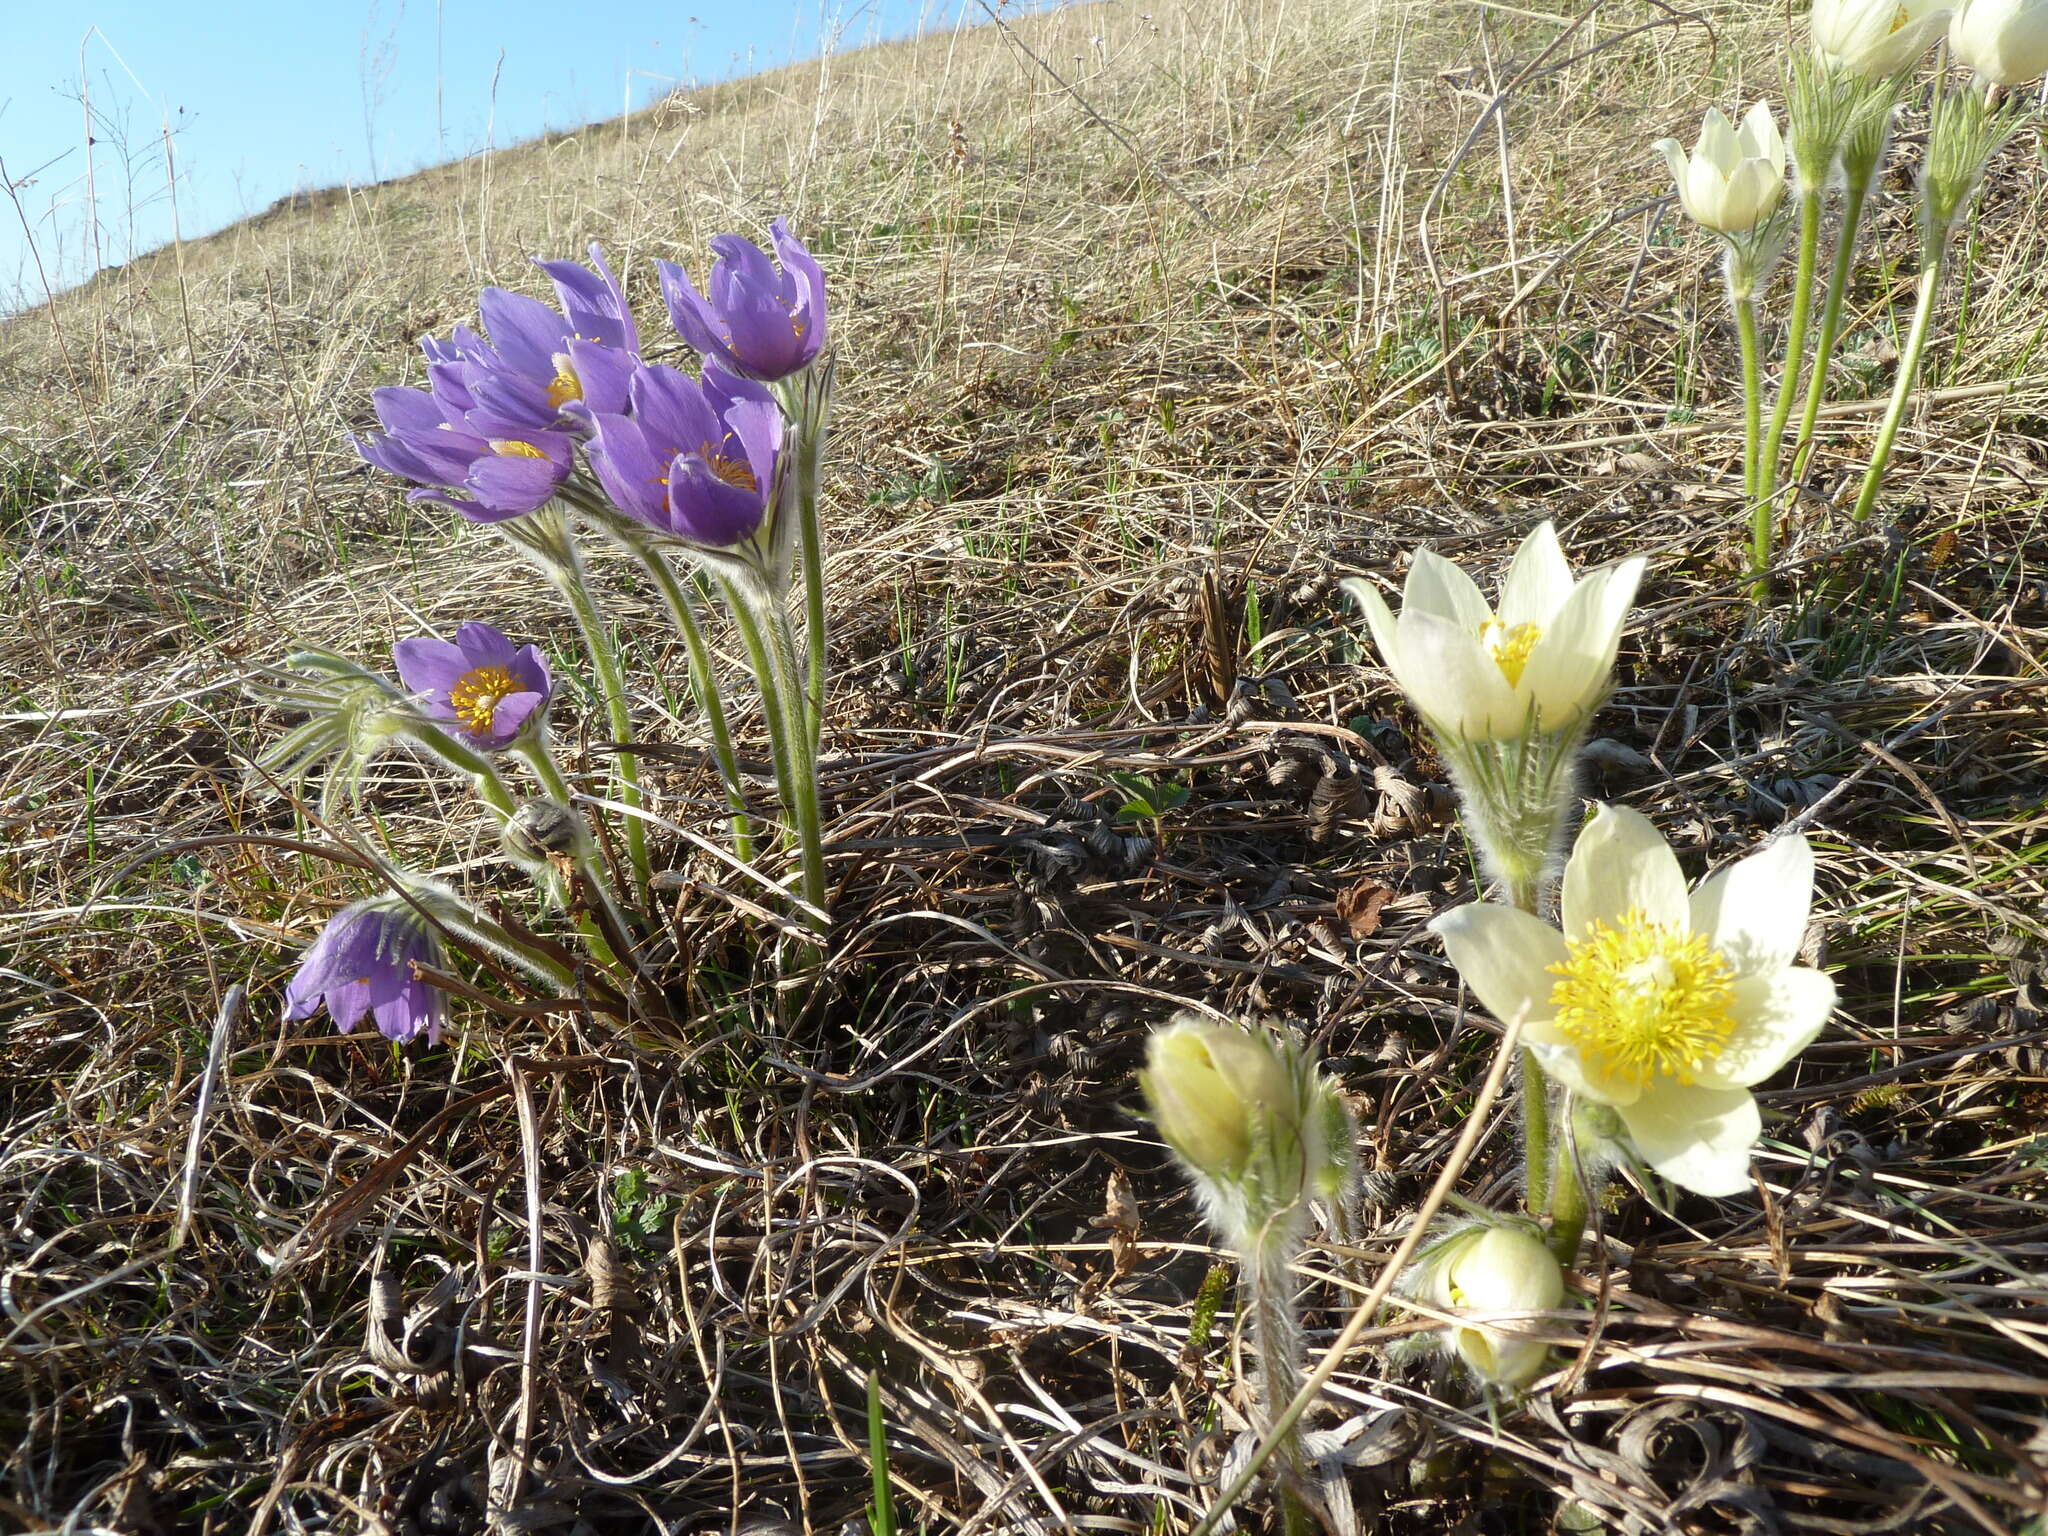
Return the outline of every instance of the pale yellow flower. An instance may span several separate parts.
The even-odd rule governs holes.
[[[1562,883],[1562,932],[1526,913],[1503,905],[1468,904],[1432,922],[1465,981],[1496,1018],[1523,1020],[1522,1038],[1548,1074],[1571,1092],[1613,1108],[1642,1160],[1672,1182],[1707,1196],[1729,1196],[1747,1187],[1750,1150],[1761,1132],[1752,1086],[1778,1070],[1819,1034],[1835,1002],[1835,985],[1826,975],[1794,963],[1806,927],[1812,895],[1813,857],[1802,836],[1782,837],[1688,892],[1676,856],[1648,820],[1632,810],[1602,805],[1577,840]]]
[[[1810,33],[1815,53],[1825,64],[1868,78],[1894,75],[1916,63],[1934,42],[1951,14],[1951,6],[1938,0],[1815,0],[1809,19]]]
[[[1373,586],[1354,577],[1342,585],[1364,611],[1382,660],[1423,717],[1440,733],[1471,741],[1514,739],[1534,732],[1561,734],[1575,730],[1606,695],[1619,638],[1646,561],[1637,556],[1575,580],[1551,524],[1545,521],[1526,537],[1507,572],[1497,613],[1463,570],[1425,549],[1414,554],[1398,621]]]
[[[2048,72],[2048,0],[1966,0],[1956,12],[1950,29],[1950,43],[1956,58],[1992,84],[2009,87],[2035,80]]]
[[[1528,1335],[1542,1325],[1520,1314],[1556,1310],[1564,1296],[1561,1267],[1546,1245],[1533,1233],[1514,1227],[1476,1227],[1447,1241],[1445,1250],[1429,1269],[1428,1300],[1441,1308],[1461,1315],[1461,1323],[1450,1331],[1450,1341],[1460,1358],[1479,1377],[1498,1386],[1521,1387],[1539,1375],[1548,1361],[1549,1347]]]
[[[1677,139],[1665,138],[1654,146],[1665,156],[1686,214],[1703,227],[1729,235],[1746,233],[1765,221],[1781,202],[1785,189],[1786,149],[1769,106],[1760,100],[1747,112],[1738,130],[1718,108],[1708,110],[1699,139],[1689,160]]]

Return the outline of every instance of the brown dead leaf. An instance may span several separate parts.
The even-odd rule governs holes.
[[[1396,894],[1390,888],[1367,877],[1339,892],[1335,899],[1337,914],[1347,927],[1353,939],[1363,939],[1371,936],[1379,926],[1382,907]]]

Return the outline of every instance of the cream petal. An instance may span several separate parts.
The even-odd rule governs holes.
[[[1739,143],[1732,124],[1718,108],[1710,108],[1704,118],[1702,131],[1693,155],[1695,168],[1702,162],[1712,167],[1719,176],[1726,178],[1741,160]]]
[[[1529,711],[1475,631],[1431,613],[1404,608],[1400,621],[1400,648],[1404,670],[1400,679],[1419,711],[1441,729],[1476,740],[1521,734]]]
[[[1667,137],[1656,142],[1653,148],[1663,156],[1675,184],[1681,204],[1689,216],[1694,216],[1692,207],[1688,201],[1688,186],[1689,162],[1679,140]]]
[[[1754,1098],[1743,1088],[1686,1087],[1660,1079],[1632,1105],[1617,1107],[1635,1149],[1652,1168],[1672,1182],[1701,1195],[1725,1198],[1749,1188],[1750,1153],[1761,1132],[1761,1120]]]
[[[1707,937],[1738,975],[1773,972],[1790,964],[1798,953],[1809,918],[1815,866],[1811,849],[1804,835],[1783,836],[1706,880],[1690,897],[1691,927]]]
[[[1398,678],[1402,671],[1399,655],[1398,626],[1394,616],[1377,590],[1363,578],[1345,578],[1340,584],[1341,590],[1358,604],[1366,620],[1383,665]]]
[[[1596,1064],[1586,1059],[1556,1026],[1554,1020],[1544,1019],[1525,1027],[1523,1038],[1537,1058],[1545,1073],[1566,1089],[1599,1103],[1620,1107],[1634,1103],[1642,1094],[1642,1085],[1636,1080],[1604,1074]]]
[[[1791,967],[1768,973],[1737,978],[1733,1008],[1737,1026],[1716,1061],[1695,1074],[1700,1087],[1747,1089],[1771,1076],[1811,1043],[1825,1026],[1836,999],[1836,984],[1826,975],[1810,968]]]
[[[1647,921],[1685,931],[1690,918],[1684,877],[1674,853],[1646,816],[1627,808],[1602,803],[1578,837],[1565,870],[1561,900],[1565,934],[1574,940],[1584,938],[1596,920],[1616,928],[1627,913],[1639,910]]]
[[[1461,568],[1424,548],[1414,553],[1403,596],[1403,614],[1431,613],[1469,630],[1476,636],[1493,617],[1493,609],[1472,579]]]
[[[1786,150],[1768,101],[1758,100],[1745,115],[1737,138],[1746,158],[1762,159],[1782,177],[1786,163]]]
[[[1476,902],[1459,906],[1434,918],[1429,926],[1443,941],[1450,959],[1483,1006],[1503,1024],[1521,1018],[1525,1025],[1552,1017],[1550,998],[1555,979],[1546,968],[1565,961],[1568,953],[1557,930],[1527,913],[1497,903]]]
[[[1592,571],[1576,587],[1530,653],[1521,683],[1536,703],[1545,729],[1569,729],[1606,691],[1618,644],[1646,562],[1637,556],[1615,567]]]
[[[1498,617],[1504,625],[1511,626],[1527,623],[1547,630],[1572,594],[1574,579],[1552,523],[1546,520],[1531,531],[1521,544],[1504,579]]]
[[[1765,220],[1776,208],[1783,195],[1784,187],[1783,175],[1761,159],[1745,159],[1728,183],[1724,213],[1729,230],[1737,231],[1751,229]]]

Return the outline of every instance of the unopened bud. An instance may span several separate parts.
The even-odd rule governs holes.
[[[1548,1360],[1548,1346],[1528,1335],[1541,1327],[1525,1317],[1493,1322],[1495,1316],[1554,1310],[1562,1301],[1564,1290],[1561,1267],[1544,1242],[1533,1232],[1519,1226],[1474,1226],[1447,1241],[1429,1275],[1429,1300],[1468,1319],[1451,1329],[1451,1342],[1462,1361],[1483,1380],[1505,1387],[1522,1387],[1542,1372]]]
[[[531,799],[522,803],[503,829],[503,840],[515,857],[530,863],[543,861],[550,855],[569,855],[575,852],[583,833],[580,817],[569,808],[553,800]]]

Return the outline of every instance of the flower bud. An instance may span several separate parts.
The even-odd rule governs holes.
[[[502,830],[503,840],[516,859],[526,863],[541,863],[550,855],[575,854],[584,831],[580,817],[569,808],[551,800],[531,799],[523,802]]]
[[[1512,1388],[1526,1385],[1545,1369],[1549,1346],[1527,1335],[1541,1327],[1527,1318],[1488,1323],[1496,1315],[1549,1311],[1559,1306],[1564,1294],[1561,1266],[1539,1236],[1521,1226],[1478,1225],[1443,1243],[1429,1272],[1427,1300],[1472,1319],[1451,1329],[1450,1342],[1462,1361],[1479,1377],[1492,1384]]]
[[[1950,43],[1955,57],[1991,84],[2007,87],[2020,85],[2048,74],[2048,0],[1964,0],[1950,24]]]

